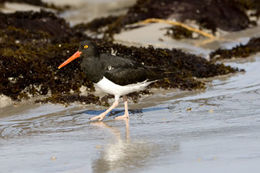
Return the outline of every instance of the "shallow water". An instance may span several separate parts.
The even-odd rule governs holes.
[[[260,67],[260,53],[244,60],[225,62],[232,66],[246,69],[246,73],[239,73],[227,76],[218,77],[207,80],[207,89],[203,91],[154,90],[155,95],[144,96],[138,104],[130,103],[130,121],[116,121],[112,119],[124,112],[122,103],[104,122],[90,122],[89,118],[102,112],[105,108],[92,105],[85,105],[75,104],[65,107],[60,105],[46,104],[18,103],[7,106],[0,109],[0,172],[17,173],[53,172],[58,173],[76,173],[91,172],[95,173],[116,172],[198,172],[259,172],[260,154]],[[226,43],[219,42],[199,47],[186,42],[178,45],[190,47],[196,52],[206,56],[208,52],[218,46],[228,47],[234,45],[234,42]],[[249,33],[235,36],[238,40],[245,40],[253,34]],[[154,43],[162,47],[162,43],[158,41]],[[172,42],[166,41],[167,46]]]
[[[250,62],[233,62],[228,64],[245,69],[247,73],[241,73],[228,77],[221,77],[209,82],[211,86],[204,92],[180,92],[160,94],[158,93],[152,96],[147,96],[139,105],[149,104],[138,110],[138,105],[130,104],[131,112],[129,122],[112,120],[114,117],[123,113],[122,106],[114,111],[103,123],[90,123],[89,118],[101,112],[101,108],[95,107],[88,108],[76,104],[66,108],[58,105],[35,105],[20,112],[15,112],[14,109],[21,109],[24,105],[8,108],[13,110],[12,115],[1,117],[0,126],[0,170],[5,170],[4,172],[105,172],[147,172],[169,171],[186,172],[191,170],[195,172],[207,171],[216,172],[223,172],[236,170],[236,172],[258,172],[260,157],[260,80],[259,76],[260,56],[253,57]]]

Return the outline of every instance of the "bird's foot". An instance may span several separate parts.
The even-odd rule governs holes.
[[[106,114],[103,114],[103,113],[99,115],[91,118],[89,119],[92,121],[98,120],[96,121],[101,121],[105,118]]]
[[[128,114],[124,114],[124,115],[116,117],[115,120],[122,120],[129,119],[129,115]]]

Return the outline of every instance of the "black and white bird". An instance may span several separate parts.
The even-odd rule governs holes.
[[[124,115],[115,118],[118,119],[122,119],[129,118],[128,108],[128,104],[126,95],[133,92],[144,90],[148,85],[161,78],[161,75],[157,68],[153,67],[146,66],[131,59],[112,55],[104,53],[100,54],[96,47],[92,41],[84,41],[80,43],[79,50],[75,53],[58,67],[59,69],[63,67],[72,61],[79,57],[83,58],[81,65],[82,70],[88,77],[92,82],[96,83],[96,86],[105,92],[114,95],[115,99],[114,103],[104,112],[97,116],[90,119],[102,121],[106,115],[113,109],[118,106],[120,97],[123,96],[125,111]]]

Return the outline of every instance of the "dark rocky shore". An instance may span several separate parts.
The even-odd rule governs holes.
[[[135,5],[128,10],[127,14],[120,16],[112,16],[104,17],[96,19],[90,23],[86,24],[79,24],[80,27],[88,29],[92,31],[98,31],[105,26],[106,26],[104,33],[109,37],[113,37],[113,34],[121,32],[124,29],[129,29],[129,24],[133,24],[150,18],[158,18],[162,19],[173,18],[180,22],[184,22],[187,20],[191,20],[196,22],[201,28],[208,29],[214,34],[218,28],[219,28],[225,31],[239,31],[247,28],[256,25],[256,21],[249,18],[253,16],[258,18],[260,15],[260,1],[256,0],[200,0],[202,1],[194,0],[148,0],[138,0]],[[255,12],[249,15],[248,17],[247,13],[248,10],[252,10]],[[186,30],[182,28],[183,33],[185,34]],[[177,30],[181,30],[178,27]],[[178,33],[183,34],[179,31]]]
[[[260,38],[258,37],[259,38],[254,38],[250,39],[250,41],[245,45],[239,45],[229,50],[221,49],[219,49],[215,51],[210,54],[211,61],[215,61],[219,60],[235,58],[245,58],[260,51]]]
[[[150,2],[150,1],[138,0],[135,6],[131,7],[125,16],[115,17],[109,17],[95,20],[87,24],[82,24],[72,27],[62,18],[57,16],[52,12],[40,11],[42,12],[18,12],[10,14],[0,13],[0,82],[0,93],[15,100],[29,99],[29,97],[43,95],[49,97],[36,102],[43,102],[68,103],[76,101],[88,104],[92,103],[106,105],[108,97],[100,98],[91,94],[84,96],[80,95],[80,87],[85,86],[89,92],[94,90],[93,83],[89,81],[87,76],[81,70],[79,65],[81,61],[76,61],[70,64],[65,70],[57,70],[57,66],[77,50],[79,42],[88,39],[92,39],[98,47],[100,52],[105,52],[109,53],[113,50],[118,56],[129,57],[150,66],[156,65],[170,72],[160,81],[155,83],[150,87],[163,88],[177,88],[185,90],[201,89],[205,88],[205,84],[197,78],[212,77],[236,72],[241,70],[203,59],[204,58],[184,52],[178,49],[166,49],[150,47],[146,48],[129,47],[111,42],[111,39],[94,39],[84,33],[85,29],[89,28],[100,33],[109,33],[110,37],[115,33],[119,32],[124,26],[145,19],[153,17],[160,18],[165,18],[178,13],[180,20],[190,19],[198,22],[201,27],[210,28],[214,33],[216,28],[220,28],[229,31],[241,30],[250,26],[251,22],[243,9],[256,7],[247,5],[242,6],[240,2],[233,6],[229,1],[222,0],[224,4],[213,9],[212,4],[201,6],[193,1],[171,1],[167,0]],[[221,57],[242,56],[246,57],[251,53],[255,53],[259,51],[259,37],[251,40],[245,48],[243,46],[237,47],[235,53],[232,51],[218,50],[210,55],[212,58],[221,53]],[[195,16],[189,14],[172,7],[177,5],[184,7],[186,3],[193,7],[190,11],[194,13],[194,9],[198,8],[206,13]],[[234,22],[227,22],[223,16],[216,16],[222,10],[228,10],[220,14],[226,14]],[[131,98],[137,99],[138,95],[134,93]],[[99,30],[103,26],[107,26],[107,30]],[[255,13],[259,16],[259,9]],[[259,4],[256,0],[251,2]],[[158,9],[159,3],[162,8]],[[212,1],[213,4],[219,1]],[[149,93],[148,90],[143,93]]]

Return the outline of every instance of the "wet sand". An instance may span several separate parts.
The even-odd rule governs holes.
[[[244,60],[236,60],[224,63],[236,67],[243,68],[247,72],[208,79],[206,91],[153,90],[154,95],[144,96],[139,103],[130,103],[130,121],[118,121],[112,120],[117,116],[123,114],[123,107],[122,103],[104,122],[90,122],[89,118],[102,112],[105,108],[100,106],[75,104],[65,107],[61,105],[45,104],[36,104],[25,102],[13,104],[0,109],[0,172],[15,172],[33,173],[37,172],[76,173],[91,172],[95,173],[110,172],[220,172],[259,172],[260,152],[260,68],[260,53]],[[186,41],[174,44],[207,57],[208,52],[218,47],[229,47],[254,35],[259,29],[255,28],[254,32],[237,33],[233,38],[232,34],[226,35],[237,42],[218,42],[202,46],[198,46]],[[150,41],[158,46],[171,45],[173,41],[159,42],[157,38]],[[133,42],[128,39],[120,41],[126,43]]]

